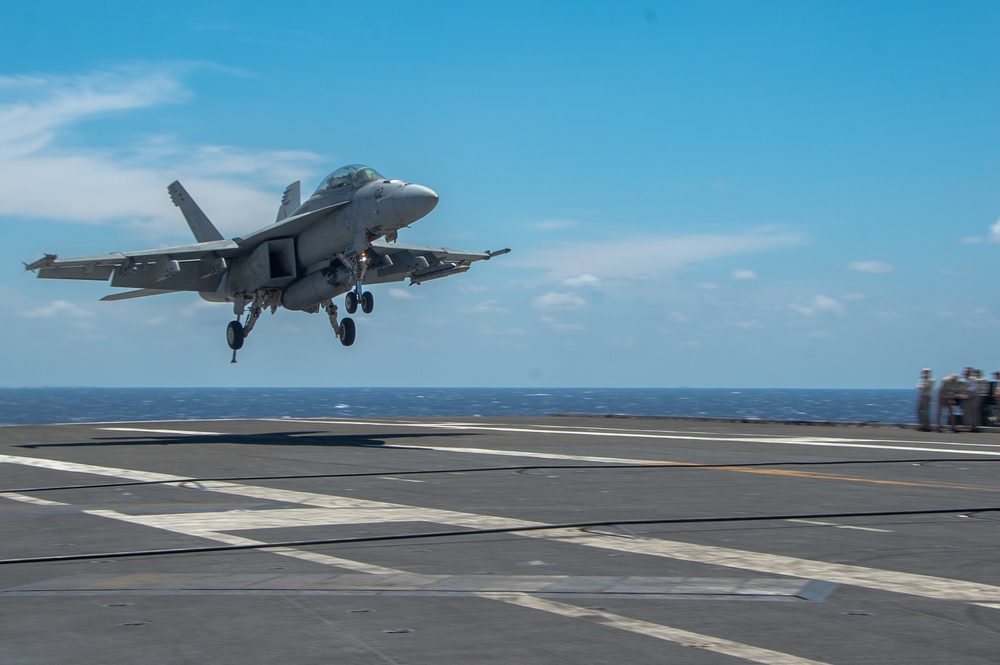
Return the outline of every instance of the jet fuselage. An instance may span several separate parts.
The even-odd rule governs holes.
[[[364,253],[372,241],[382,237],[394,242],[398,231],[428,214],[438,203],[437,193],[424,186],[384,178],[368,167],[352,166],[339,169],[325,179],[313,195],[294,210],[289,217],[330,209],[329,213],[292,236],[265,241],[252,254],[232,259],[224,277],[216,292],[202,295],[211,300],[237,301],[262,288],[281,289],[280,304],[287,309],[312,310],[319,304],[351,289],[358,277],[359,266],[366,260]]]

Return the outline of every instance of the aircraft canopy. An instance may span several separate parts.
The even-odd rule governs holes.
[[[356,164],[342,167],[333,172],[322,181],[316,193],[332,190],[347,190],[357,188],[368,182],[375,180],[385,180],[383,176],[373,169],[363,165]]]

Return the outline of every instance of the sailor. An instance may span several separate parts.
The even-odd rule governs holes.
[[[938,393],[937,409],[936,416],[937,431],[941,433],[942,429],[941,419],[942,411],[947,411],[947,419],[946,423],[952,428],[952,431],[957,431],[955,409],[955,404],[958,394],[959,382],[959,378],[957,374],[950,374],[942,379]]]
[[[917,415],[920,431],[931,431],[930,422],[930,413],[931,397],[934,386],[934,381],[930,369],[924,368],[922,370],[916,386],[918,392],[917,409]]]
[[[969,432],[979,432],[980,408],[983,395],[981,389],[983,382],[980,371],[974,368],[968,368],[965,389],[965,398],[963,406],[963,424],[967,427]]]
[[[997,394],[1000,389],[1000,372],[994,370],[990,381],[986,385],[985,395],[983,401],[981,423],[987,426],[995,426],[998,421],[998,407],[1000,404],[997,399]]]

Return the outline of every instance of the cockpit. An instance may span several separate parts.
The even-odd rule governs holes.
[[[356,189],[369,182],[376,180],[386,180],[383,176],[373,169],[367,166],[355,164],[339,168],[324,179],[316,191],[316,195],[332,191]]]

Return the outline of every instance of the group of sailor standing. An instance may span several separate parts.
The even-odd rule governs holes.
[[[997,424],[998,415],[997,407],[1000,402],[1000,372],[993,372],[991,380],[984,377],[982,370],[970,367],[966,367],[961,375],[951,374],[942,379],[937,395],[936,428],[937,432],[942,432],[942,414],[946,412],[945,426],[950,426],[953,432],[958,432],[960,425],[970,432],[977,432],[981,426]],[[916,385],[918,393],[917,414],[920,431],[931,431],[931,404],[935,381],[930,369],[924,368]]]

